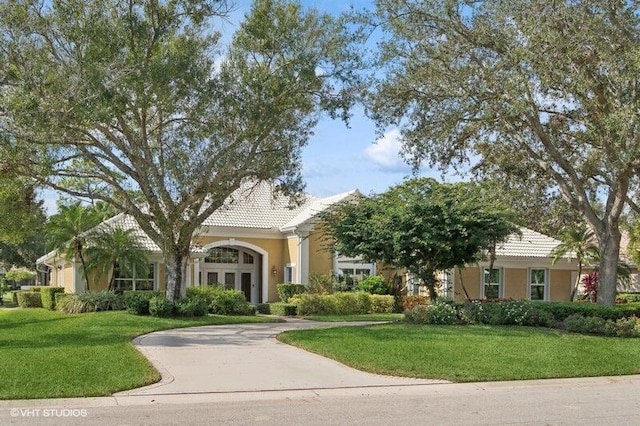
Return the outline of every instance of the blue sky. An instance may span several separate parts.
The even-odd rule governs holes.
[[[380,138],[376,133],[375,124],[365,116],[362,110],[357,108],[353,112],[349,128],[341,121],[323,118],[314,130],[314,134],[303,151],[303,176],[306,183],[306,192],[312,195],[322,197],[356,189],[364,194],[384,192],[388,187],[400,183],[411,174],[411,168],[403,162],[399,154],[400,145],[398,139],[399,134],[397,129],[388,129]],[[336,0],[302,0],[303,4],[335,15],[348,10],[352,6],[358,10],[373,7],[373,0],[361,0],[354,3]],[[237,0],[235,10],[231,15],[228,23],[224,24],[225,37],[233,33],[235,28],[249,9],[251,0]],[[57,194],[46,190],[43,194],[45,206],[50,213],[54,212]],[[423,169],[420,174],[438,177],[440,172]]]

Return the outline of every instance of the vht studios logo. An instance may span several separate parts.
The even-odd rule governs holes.
[[[86,417],[88,413],[86,409],[69,409],[65,408],[61,409],[40,409],[36,408],[32,409],[26,409],[12,408],[10,412],[11,417],[48,417],[52,418],[71,417]]]

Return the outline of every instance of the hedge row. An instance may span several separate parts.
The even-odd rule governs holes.
[[[425,324],[478,324],[501,325],[536,326],[559,328],[572,332],[598,334],[621,337],[640,337],[640,320],[636,309],[614,308],[591,304],[579,303],[545,302],[533,302],[521,300],[512,300],[496,302],[477,301],[461,304],[438,302],[426,305],[416,304],[413,309],[405,311],[405,320],[410,323]]]

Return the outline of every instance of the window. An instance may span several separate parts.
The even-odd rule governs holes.
[[[154,263],[149,264],[148,276],[138,275],[138,273],[134,268],[133,274],[128,274],[123,271],[121,271],[117,264],[114,270],[114,285],[116,290],[154,290],[155,286],[156,266],[157,265]]]
[[[341,268],[339,269],[342,275],[354,275],[354,269],[352,268]]]
[[[239,250],[227,247],[217,247],[209,250],[209,256],[205,257],[205,262],[208,263],[235,264],[239,264]]]
[[[235,289],[235,278],[236,274],[232,272],[226,272],[225,275],[224,285],[225,289]]]
[[[361,276],[363,277],[367,277],[371,275],[371,269],[369,268],[365,268],[367,269],[355,269],[355,275]]]
[[[485,298],[490,299],[497,298],[501,297],[502,293],[502,279],[502,269],[500,268],[493,269],[489,272],[489,268],[483,268],[483,294]]]
[[[207,272],[207,285],[214,285],[219,283],[218,277],[218,273],[216,272]]]
[[[547,269],[530,269],[529,288],[529,296],[531,300],[546,300],[547,274]]]
[[[246,252],[243,252],[243,263],[246,264],[253,264],[254,262],[254,256]]]
[[[285,284],[289,284],[293,283],[294,272],[293,269],[293,265],[286,265],[284,269],[284,282]]]

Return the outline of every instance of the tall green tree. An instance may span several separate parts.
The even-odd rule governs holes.
[[[351,84],[358,81],[352,69],[357,64],[358,52],[349,47],[352,38],[339,21],[288,0],[256,0],[228,47],[219,45],[219,31],[229,10],[224,0],[61,0],[42,4],[28,0],[14,0],[0,4],[0,128],[11,137],[4,150],[22,153],[23,160],[36,166],[20,168],[26,173],[39,171],[42,184],[79,196],[103,200],[132,216],[149,237],[163,250],[168,298],[177,300],[184,289],[191,239],[204,220],[224,203],[231,193],[248,182],[270,181],[289,194],[301,190],[300,151],[322,111],[346,119],[355,96]]]
[[[116,269],[132,277],[134,273],[140,276],[147,276],[149,265],[148,254],[140,244],[138,238],[132,229],[126,229],[103,225],[91,233],[86,245],[86,263],[87,273],[95,272],[97,277],[107,277],[108,289],[114,290],[115,274]]]
[[[581,226],[568,227],[561,233],[560,238],[561,243],[551,252],[553,265],[562,258],[575,258],[578,262],[578,274],[574,285],[571,292],[571,301],[575,300],[578,288],[582,278],[582,273],[584,265],[590,262],[597,260],[599,255],[597,245],[594,244],[595,235],[585,225]]]
[[[91,235],[90,231],[106,218],[105,213],[103,209],[83,205],[79,202],[67,204],[59,204],[57,213],[49,218],[46,227],[46,231],[47,241],[51,249],[57,250],[64,255],[66,259],[80,262],[87,286],[85,290],[89,290],[89,285],[86,256],[85,251],[87,241],[90,239]]]
[[[626,207],[639,208],[635,202],[640,166],[640,98],[637,94],[640,69],[640,15],[637,3],[614,0],[500,0],[478,1],[456,0],[377,0],[374,21],[386,31],[388,38],[381,46],[380,58],[384,68],[373,88],[370,108],[381,126],[399,125],[402,131],[405,155],[416,165],[424,161],[447,168],[479,161],[477,167],[504,170],[517,162],[544,173],[572,208],[581,214],[594,231],[600,254],[600,282],[599,303],[613,305],[616,292],[616,272],[620,248],[620,218]]]
[[[380,261],[399,268],[405,268],[427,287],[431,299],[436,300],[438,283],[437,272],[477,261],[510,235],[519,231],[510,214],[492,201],[483,199],[477,186],[468,183],[440,184],[432,179],[413,179],[394,187],[382,194],[342,204],[323,215],[325,227],[333,242],[333,247],[337,252],[349,256],[361,256],[370,261]]]

